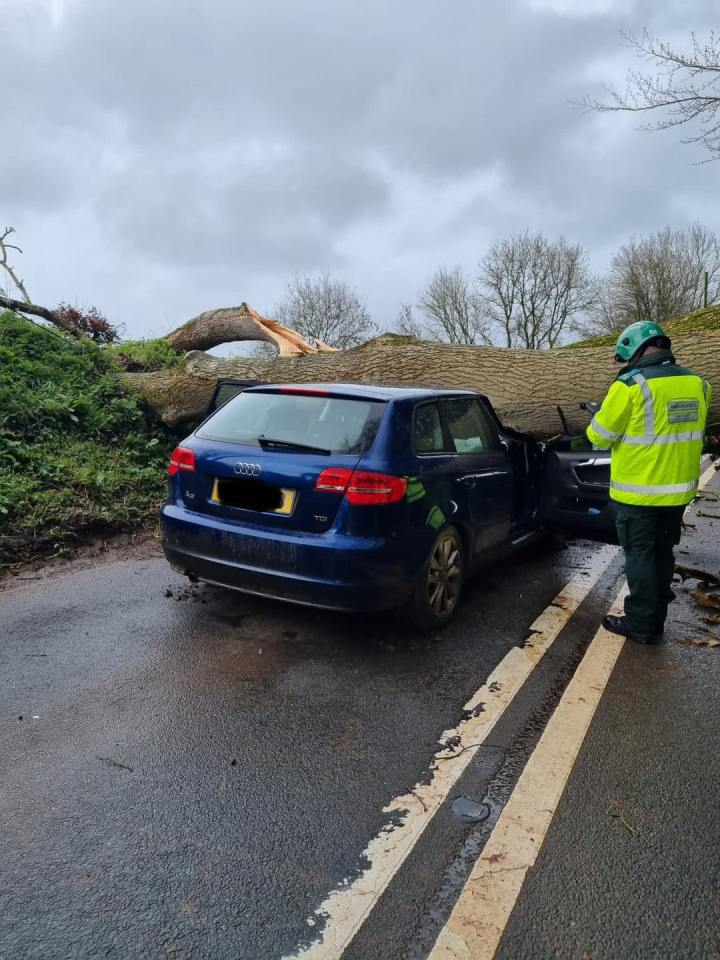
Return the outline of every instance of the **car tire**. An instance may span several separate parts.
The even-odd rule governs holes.
[[[403,619],[424,632],[442,629],[453,618],[459,602],[465,571],[465,561],[463,544],[458,530],[452,526],[446,526],[438,535],[418,576],[410,599],[403,611]]]

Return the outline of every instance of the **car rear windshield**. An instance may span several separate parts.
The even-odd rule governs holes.
[[[369,448],[373,442],[386,405],[383,401],[368,400],[286,392],[282,393],[249,391],[242,393],[227,402],[198,429],[196,435],[201,438],[224,441],[245,445],[260,446],[260,438],[281,441],[327,450],[333,453],[360,454]]]

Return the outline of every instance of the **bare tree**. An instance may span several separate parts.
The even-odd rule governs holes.
[[[588,97],[581,102],[583,107],[601,112],[657,113],[659,117],[643,127],[649,130],[662,130],[686,125],[697,131],[683,138],[683,143],[701,143],[711,154],[711,159],[720,159],[720,40],[712,31],[707,41],[700,41],[693,33],[688,51],[682,51],[644,31],[640,37],[631,34],[625,35],[626,44],[641,58],[651,63],[654,68],[652,73],[632,70],[627,73],[626,88],[623,94],[610,85],[606,90],[609,100],[604,102]]]
[[[495,243],[480,264],[480,277],[488,315],[498,328],[505,346],[532,349],[552,348],[558,343],[566,327],[593,304],[596,294],[595,284],[589,269],[585,250],[579,244],[571,245],[564,240],[550,241],[541,233],[532,235],[527,232]]]
[[[605,275],[595,278],[595,288],[594,301],[586,313],[576,317],[571,325],[573,331],[583,337],[589,337],[601,334],[618,333],[628,324],[615,308],[612,283],[609,276]]]
[[[406,302],[402,302],[398,311],[395,326],[395,332],[401,335],[410,337],[421,338],[426,335],[421,325],[416,319],[414,314],[412,305]]]
[[[14,286],[20,294],[21,299],[16,299],[0,291],[0,307],[25,315],[32,315],[40,317],[76,337],[81,337],[86,334],[74,321],[73,317],[69,316],[61,310],[51,310],[43,306],[32,303],[23,282],[18,276],[8,260],[8,251],[13,250],[22,254],[20,247],[7,241],[8,237],[15,232],[12,226],[5,228],[0,237],[0,266],[10,278]]]
[[[24,285],[22,280],[18,277],[13,268],[8,261],[8,250],[13,250],[22,254],[22,250],[19,246],[7,242],[8,236],[15,232],[13,226],[6,227],[0,236],[0,266],[9,276],[15,287],[19,292],[24,303],[31,304],[30,298]]]
[[[708,275],[708,302],[713,303],[720,294],[720,243],[714,233],[697,222],[687,230],[673,230],[668,228],[641,239],[632,239],[613,256],[608,274],[604,281],[604,294],[601,300],[601,329],[619,329],[636,320],[649,319],[661,322],[701,307],[705,296],[705,271]]]
[[[370,317],[366,306],[355,290],[345,282],[326,274],[316,278],[298,274],[288,286],[285,298],[276,306],[274,313],[277,320],[296,331],[309,341],[318,341],[324,345],[346,350],[365,341],[375,334],[377,327]]]
[[[431,338],[455,344],[487,344],[491,343],[487,330],[487,323],[483,313],[482,300],[473,288],[460,267],[456,265],[453,269],[441,268],[437,270],[420,295],[418,305],[426,319],[425,329]]]

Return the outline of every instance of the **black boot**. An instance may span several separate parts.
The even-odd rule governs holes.
[[[633,633],[626,625],[623,617],[614,615],[606,615],[603,619],[602,624],[605,629],[613,633],[626,637],[634,642],[645,645],[651,645],[660,641],[657,635],[647,634],[649,635]]]

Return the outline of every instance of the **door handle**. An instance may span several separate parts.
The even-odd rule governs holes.
[[[459,478],[461,482],[464,482],[472,479],[474,481],[478,479],[501,476],[510,476],[510,470],[488,470],[486,471],[465,475]]]

